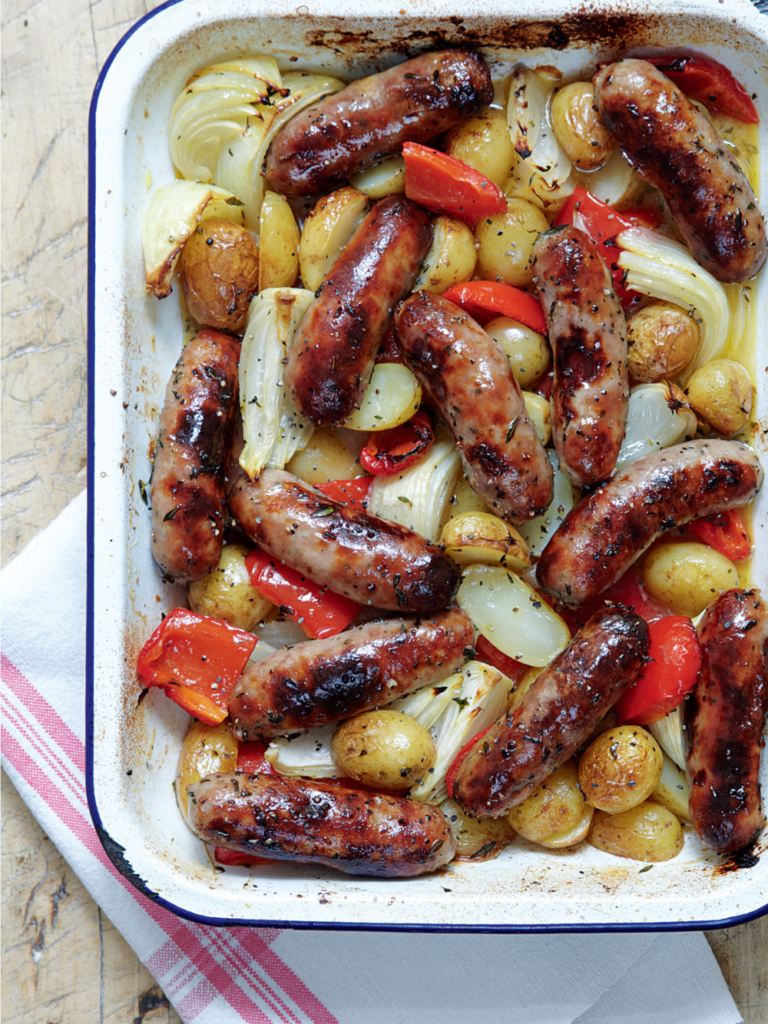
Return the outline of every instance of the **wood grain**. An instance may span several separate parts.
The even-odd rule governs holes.
[[[43,0],[35,4],[6,0],[3,7],[3,183],[2,206],[3,288],[2,385],[3,405],[2,564],[19,552],[86,484],[86,262],[87,226],[87,119],[91,92],[99,71],[117,41],[136,20],[156,5],[140,0]],[[32,818],[8,780],[2,776],[3,1016],[4,1024],[74,1024],[97,1021],[101,1024],[175,1024],[179,1019],[142,965]],[[747,1024],[764,1024],[768,1017],[768,918],[730,930],[707,934]]]

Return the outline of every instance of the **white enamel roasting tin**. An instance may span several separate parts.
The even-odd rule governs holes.
[[[172,786],[180,744],[189,721],[185,713],[156,690],[137,706],[141,688],[135,676],[136,655],[165,612],[184,601],[182,588],[163,584],[150,554],[150,518],[140,492],[150,473],[148,452],[168,376],[181,348],[181,329],[176,295],[160,302],[145,294],[140,237],[142,216],[151,189],[174,177],[167,137],[172,102],[192,72],[231,54],[272,52],[284,68],[317,70],[352,78],[381,69],[418,52],[447,45],[480,47],[499,78],[518,61],[554,64],[568,74],[589,72],[598,58],[657,52],[669,44],[717,58],[735,70],[763,113],[762,146],[767,146],[768,86],[764,76],[768,46],[768,21],[745,0],[680,3],[658,0],[639,5],[618,0],[576,8],[566,0],[463,2],[416,0],[400,11],[381,0],[370,0],[362,17],[358,0],[309,0],[309,6],[289,7],[272,0],[178,0],[157,9],[134,27],[112,54],[96,86],[90,120],[89,408],[88,793],[95,823],[112,861],[144,893],[181,915],[210,923],[353,928],[488,931],[649,930],[715,927],[742,922],[768,910],[768,855],[750,869],[728,870],[686,829],[685,849],[676,859],[641,872],[642,864],[610,857],[584,845],[575,852],[545,851],[519,839],[496,860],[410,880],[359,879],[300,865],[274,865],[252,872],[236,867],[215,871],[201,842],[185,827],[176,805]],[[754,517],[757,549],[752,581],[768,592],[768,488],[763,488]],[[759,368],[768,358],[767,274],[759,287]],[[758,399],[761,422],[766,423],[768,387],[761,372]],[[760,193],[768,213],[768,160],[763,158]],[[755,444],[765,462],[766,443],[760,431]]]

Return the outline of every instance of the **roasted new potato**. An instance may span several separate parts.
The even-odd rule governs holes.
[[[385,709],[365,712],[340,723],[333,736],[331,749],[334,762],[349,776],[364,784],[374,787],[393,790],[409,788],[419,776],[433,767],[436,757],[436,749],[430,733],[414,718],[404,713]]]
[[[505,113],[501,110],[493,108],[486,108],[450,130],[445,140],[444,149],[449,155],[468,164],[495,184],[501,187],[508,177],[516,157]]]
[[[286,470],[309,484],[325,483],[330,480],[340,480],[353,479],[364,475],[364,471],[335,431],[329,428],[322,427],[315,429],[310,440],[305,448],[295,454],[286,465]]]
[[[596,108],[593,85],[588,82],[575,82],[561,88],[554,95],[551,112],[552,126],[558,141],[569,158],[581,170],[592,171],[602,166],[612,154],[615,146],[615,139],[605,127]]]
[[[450,799],[440,805],[440,809],[446,817],[454,837],[457,857],[471,859],[478,861],[491,859],[498,855],[504,847],[514,840],[515,834],[506,819],[477,818],[467,814],[454,800]]]
[[[523,390],[522,395],[525,404],[527,413],[533,424],[541,444],[545,447],[551,439],[552,430],[551,425],[551,406],[549,401],[539,394]]]
[[[584,817],[585,798],[580,788],[576,767],[573,761],[568,761],[555,770],[533,793],[507,813],[507,820],[514,830],[525,838],[535,842],[547,841],[554,835],[568,832],[581,823]]]
[[[489,512],[488,506],[484,501],[471,487],[468,481],[462,476],[458,481],[453,495],[449,501],[449,520],[469,512]]]
[[[260,263],[259,268],[259,291],[269,288],[293,287],[298,277],[299,269],[299,246],[300,232],[293,212],[286,198],[268,189],[265,193],[260,213],[259,250]]]
[[[738,363],[729,359],[714,359],[706,363],[692,374],[686,390],[690,404],[696,413],[723,437],[731,437],[747,424],[752,409],[752,384],[748,372]]]
[[[689,363],[695,354],[700,340],[699,324],[683,309],[665,301],[653,301],[629,317],[627,324],[628,350],[628,366],[630,375],[638,381],[646,383],[653,383],[674,377]]]
[[[578,822],[573,826],[552,834],[538,842],[541,846],[551,849],[560,849],[574,846],[587,838],[595,810],[591,805],[584,803],[582,815]]]
[[[650,550],[641,568],[642,580],[651,597],[672,609],[677,614],[695,617],[707,608],[721,591],[738,586],[739,578],[736,566],[728,558],[707,545],[693,541],[669,542],[656,543]]]
[[[319,199],[310,210],[302,228],[299,246],[299,258],[301,278],[305,288],[316,291],[340,253],[349,242],[370,208],[370,202],[365,194],[347,185]]]
[[[244,325],[249,303],[259,286],[259,251],[248,229],[218,217],[202,220],[185,244],[181,259],[181,269],[187,304],[190,314],[202,325],[220,330],[239,331]]]
[[[688,807],[690,790],[686,775],[667,755],[663,753],[663,767],[662,774],[650,798],[668,809],[683,821],[691,821]]]
[[[595,815],[587,841],[595,848],[617,856],[645,862],[662,862],[673,858],[679,854],[683,847],[683,835],[680,823],[675,815],[665,807],[651,801],[647,801],[626,811],[613,815],[599,811]]]
[[[440,294],[453,285],[471,279],[475,268],[477,256],[474,234],[464,222],[442,215],[433,220],[433,241],[422,262],[413,290],[425,290]]]
[[[223,548],[219,564],[213,572],[199,580],[187,585],[189,608],[196,613],[221,619],[233,626],[248,631],[253,631],[255,625],[273,611],[274,607],[250,582],[250,577],[244,563],[249,550],[241,545],[231,544]]]
[[[362,396],[359,407],[345,420],[343,426],[348,429],[367,432],[388,430],[398,426],[410,419],[419,408],[422,397],[422,389],[421,384],[409,368],[399,363],[383,363],[375,364],[367,387]]]
[[[513,374],[521,389],[528,388],[538,380],[549,368],[551,360],[551,348],[546,338],[512,318],[502,316],[494,319],[486,325],[485,330],[502,349],[508,357]]]
[[[530,261],[533,246],[539,234],[549,229],[549,223],[541,209],[526,200],[513,198],[507,201],[507,212],[482,219],[476,226],[475,235],[479,247],[475,275],[478,279],[501,281],[514,286],[520,287],[530,284],[534,278]]]
[[[399,194],[405,192],[405,164],[403,156],[393,156],[376,163],[362,171],[351,176],[349,180],[351,185],[371,198],[376,200],[394,194]]]
[[[581,788],[588,803],[598,809],[614,813],[623,812],[643,802],[655,789],[662,774],[663,760],[661,749],[650,734],[640,726],[626,725],[605,731],[593,741],[584,753],[579,764],[578,777]]]
[[[524,571],[530,564],[530,556],[524,541],[517,531],[500,518],[487,512],[467,512],[449,519],[442,531],[441,542],[450,556],[460,565],[472,564],[478,562],[489,564],[501,564],[516,572]]]
[[[187,816],[188,802],[187,786],[194,784],[211,774],[219,772],[235,772],[239,746],[237,739],[231,734],[228,720],[216,726],[206,725],[199,720],[193,719],[181,748],[175,782],[175,788],[178,805],[185,820]]]

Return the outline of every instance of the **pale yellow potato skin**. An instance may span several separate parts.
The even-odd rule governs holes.
[[[628,365],[630,376],[643,383],[653,383],[672,378],[688,364],[695,355],[700,339],[699,324],[683,309],[673,304],[659,300],[650,303],[632,315],[627,322],[628,348]]]
[[[414,284],[413,291],[423,290],[441,294],[451,286],[469,280],[473,276],[477,259],[477,252],[474,235],[467,224],[441,214],[433,222],[433,240],[422,262],[418,275]]]
[[[444,147],[445,152],[452,157],[468,164],[499,187],[503,186],[516,159],[515,151],[508,125],[506,114],[501,110],[493,108],[485,108],[450,131],[446,137]]]
[[[571,760],[560,766],[527,798],[508,812],[507,819],[514,830],[525,838],[535,842],[550,838],[554,834],[571,830],[582,821],[584,813],[584,797],[578,785],[578,777],[575,763]]]
[[[331,480],[342,480],[353,479],[364,475],[364,471],[334,430],[327,428],[316,428],[306,447],[294,455],[286,466],[286,470],[309,484],[325,483]]]
[[[245,562],[249,549],[241,545],[231,544],[223,548],[218,568],[200,580],[190,583],[187,588],[189,608],[198,614],[215,617],[243,630],[252,631],[257,624],[274,610],[274,605],[252,586]]]
[[[502,349],[508,357],[513,374],[521,389],[529,388],[548,370],[551,362],[551,348],[546,338],[510,317],[502,316],[490,321],[485,327],[486,332]]]
[[[553,97],[551,114],[553,130],[565,153],[580,170],[592,171],[602,166],[609,158],[615,148],[615,140],[604,126],[596,108],[593,87],[589,82],[576,82],[565,86],[557,91]]]
[[[588,803],[598,809],[614,813],[622,812],[640,804],[654,791],[661,777],[663,766],[662,751],[652,736],[640,726],[626,725],[605,731],[591,743],[581,758],[578,774],[580,786]]]
[[[245,228],[221,218],[211,218],[201,221],[186,243],[181,258],[181,270],[189,312],[201,325],[219,330],[238,331],[244,326],[249,303],[259,286],[259,251],[249,231]]]
[[[539,841],[540,845],[550,849],[559,849],[574,846],[587,838],[595,810],[590,804],[584,804],[582,816],[575,826],[553,834]]]
[[[299,250],[300,273],[304,287],[312,291],[316,291],[335,260],[350,240],[358,226],[370,208],[370,202],[365,194],[350,186],[346,186],[319,199],[313,206],[304,222],[300,237]]]
[[[524,199],[507,199],[507,212],[482,219],[476,226],[475,237],[479,245],[475,275],[477,279],[499,281],[518,287],[532,283],[533,271],[530,261],[532,250],[539,234],[549,229],[549,223],[543,211]]]
[[[209,726],[196,719],[192,719],[189,730],[182,744],[180,752],[175,783],[177,803],[186,821],[188,808],[188,795],[185,787],[196,783],[211,774],[221,772],[235,772],[239,746],[237,739],[231,734],[228,719],[216,726]]]
[[[677,856],[684,846],[682,828],[676,816],[666,808],[651,801],[647,801],[629,810],[613,815],[600,811],[596,812],[587,842],[595,848],[614,855],[638,861],[654,863],[666,861]]]
[[[293,211],[285,198],[277,193],[266,190],[260,213],[259,254],[260,258],[259,273],[259,291],[268,288],[292,287],[298,278],[299,272],[299,249],[300,233]]]
[[[752,383],[748,372],[741,364],[729,359],[715,359],[708,362],[694,372],[689,381],[686,391],[690,403],[695,412],[723,437],[731,437],[746,426],[752,409]]]
[[[363,713],[340,723],[334,734],[331,747],[333,760],[348,776],[373,787],[395,790],[408,788],[425,772],[435,764],[436,750],[430,733],[414,718],[404,713],[385,709]]]
[[[522,571],[530,565],[530,555],[524,540],[515,529],[495,515],[484,512],[468,512],[450,518],[443,528],[440,541],[450,556],[460,565],[481,562],[485,564],[502,564],[516,572]]]
[[[448,822],[454,837],[457,857],[481,860],[491,859],[499,854],[503,848],[514,840],[516,834],[505,819],[477,818],[467,814],[454,800],[450,799],[441,804],[440,808]],[[481,851],[485,851],[481,857],[477,856]]]
[[[693,541],[674,542],[670,541],[657,544],[648,552],[641,569],[642,580],[651,597],[666,605],[678,614],[693,618],[706,609],[715,599],[720,592],[739,585],[738,571],[733,562],[707,545]]]

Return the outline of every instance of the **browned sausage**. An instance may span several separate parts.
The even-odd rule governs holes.
[[[201,839],[239,852],[273,859],[322,865],[349,874],[383,877],[410,877],[436,870],[452,860],[455,850],[451,829],[438,807],[385,795],[346,789],[328,782],[284,778],[272,775],[220,774],[214,774],[187,788],[189,796],[189,824]]]
[[[553,439],[561,468],[577,488],[590,487],[607,480],[614,471],[625,433],[629,399],[626,320],[614,289],[612,279],[594,243],[584,232],[574,227],[561,227],[540,236],[533,248],[532,260],[539,297],[548,325],[554,356],[554,378],[551,398]]]
[[[765,824],[758,779],[764,728],[768,711],[768,612],[758,590],[734,589],[721,594],[707,610],[698,628],[703,660],[696,686],[682,707],[687,741],[687,773],[690,786],[689,810],[694,826],[705,846],[719,853],[734,853],[748,844]]]
[[[238,478],[229,497],[230,510],[243,529],[258,545],[276,558],[336,593],[342,594],[363,605],[426,616],[450,605],[459,584],[459,571],[441,549],[407,528],[334,501],[284,471],[264,470],[256,482],[242,475]]]
[[[155,560],[165,573],[177,581],[194,581],[203,577],[218,565],[222,549],[225,503],[222,471],[227,460],[232,421],[237,411],[239,342],[223,333],[208,329],[198,334],[185,348],[171,375],[167,388],[156,445],[151,485],[152,522],[152,549]]]
[[[744,281],[757,273],[766,259],[765,225],[753,192],[732,151],[710,123],[663,73],[644,60],[627,59],[603,68],[595,78],[595,101],[603,121],[616,138],[627,160],[642,178],[661,191],[681,232],[698,262],[719,280],[729,282]]]
[[[387,71],[358,80],[290,120],[273,141],[267,154],[264,172],[274,188],[285,195],[305,196],[328,191],[354,173],[385,157],[399,152],[406,141],[426,143],[491,102],[494,88],[483,57],[473,52],[455,49],[423,54]]]
[[[544,592],[565,604],[575,607],[597,596],[621,576],[661,533],[697,518],[744,505],[754,496],[761,484],[763,473],[756,456],[745,444],[715,439],[693,441],[667,448],[636,461],[591,495],[584,498],[568,514],[545,548],[537,566],[537,580]]]
[[[424,619],[395,619],[369,623],[327,639],[298,644],[249,666],[232,691],[228,709],[238,736],[243,742],[254,735],[264,739],[325,725],[387,703],[418,688],[436,683],[459,669],[473,653],[474,631],[471,621],[461,609],[455,607]]]
[[[402,196],[390,196],[375,205],[360,225],[349,243],[330,269],[298,327],[288,357],[285,379],[297,408],[314,424],[334,424],[344,421],[359,404],[369,380],[380,344],[385,336],[395,304],[412,289],[419,266],[431,243],[432,229],[428,216],[420,206]]]
[[[482,328],[457,305],[424,290],[413,295],[398,308],[395,319],[398,343],[414,373],[439,407],[450,428],[472,488],[504,518],[522,523],[545,511],[553,497],[553,471],[533,425],[506,355]]]
[[[453,797],[470,813],[481,816],[499,817],[528,797],[554,770],[570,758],[576,749],[590,734],[597,723],[636,679],[647,659],[649,644],[647,624],[638,614],[621,605],[613,605],[598,612],[582,627],[568,646],[537,678],[520,703],[481,736],[461,764],[453,788]]]

